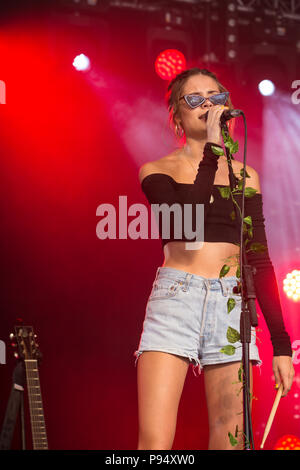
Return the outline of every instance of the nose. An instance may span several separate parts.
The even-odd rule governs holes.
[[[206,100],[202,105],[203,108],[209,108],[213,106],[214,106],[209,99],[210,98],[206,98]]]

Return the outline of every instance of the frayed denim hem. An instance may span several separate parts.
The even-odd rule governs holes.
[[[199,358],[194,358],[188,355],[183,354],[173,350],[166,350],[158,349],[156,350],[152,349],[148,351],[157,351],[158,351],[176,355],[182,357],[188,358],[190,362],[194,361],[194,364],[192,364],[193,369],[193,373],[196,377],[200,376],[202,368],[203,368],[200,362]],[[135,367],[137,363],[137,362],[139,358],[142,353],[147,351],[148,350],[145,350],[141,351],[139,350],[134,352],[134,356],[136,357],[135,362]],[[196,374],[196,370],[198,371],[198,375]]]

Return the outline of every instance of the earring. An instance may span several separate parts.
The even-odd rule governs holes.
[[[178,137],[182,138],[184,134],[184,131],[182,127],[180,125],[179,127],[177,123],[175,129],[175,130]]]

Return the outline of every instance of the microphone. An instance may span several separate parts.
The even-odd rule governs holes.
[[[226,121],[231,119],[234,118],[238,117],[242,114],[242,110],[236,109],[229,110],[231,109],[227,110],[224,110],[220,118],[220,120]],[[203,116],[205,121],[207,121],[208,113],[210,111],[207,111]]]
[[[227,110],[223,110],[225,111],[223,112],[220,119],[223,119],[225,121],[229,120],[233,118],[239,117],[242,113],[242,110],[236,109],[229,110],[231,109]]]

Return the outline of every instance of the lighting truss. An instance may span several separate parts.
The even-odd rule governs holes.
[[[292,20],[300,21],[300,0],[250,0],[246,1],[242,0],[236,0],[237,7],[238,10],[240,11],[252,13],[259,10],[260,11],[267,15],[273,16],[279,14],[284,18]]]

